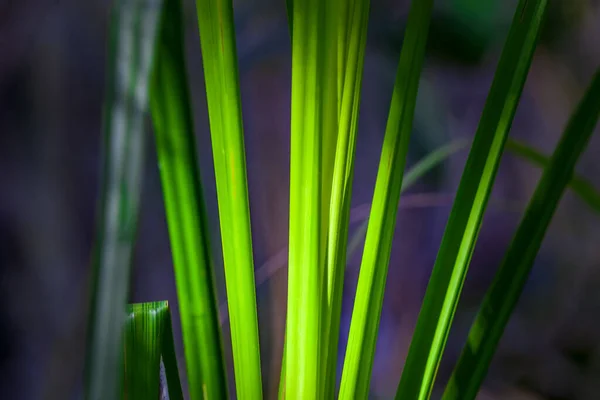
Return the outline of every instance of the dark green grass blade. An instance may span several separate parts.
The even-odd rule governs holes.
[[[161,354],[165,372],[168,388],[169,400],[178,400],[183,399],[183,394],[180,379],[174,340],[171,314],[168,308],[167,312],[164,316]]]
[[[448,158],[467,147],[470,142],[466,140],[456,140],[440,147],[427,155],[406,172],[403,180],[401,194],[419,179]],[[575,174],[570,181],[568,185],[569,189],[578,197],[596,212],[600,213],[600,193],[590,182],[580,175]],[[535,166],[544,168],[549,162],[549,157],[543,154],[536,149],[519,141],[508,138],[506,145],[506,150],[524,160]],[[367,229],[368,220],[364,220],[350,239],[348,246],[348,258],[350,258],[358,249],[362,240],[363,240]]]
[[[124,354],[124,380],[122,398],[130,400],[159,399],[160,375],[160,351],[162,328],[162,310],[154,303],[144,303],[142,304],[134,304],[129,306],[129,314],[125,325]]]
[[[546,232],[563,193],[573,174],[576,163],[592,135],[600,113],[600,69],[596,74],[587,92],[570,120],[560,141],[545,170],[496,276],[485,298],[468,336],[468,340],[443,396],[443,400],[469,400],[475,398],[506,325],[524,287]]]
[[[232,4],[231,0],[197,0],[196,5],[203,62],[206,92],[212,144],[224,263],[237,395],[241,399],[262,399],[261,371],[252,244],[243,128]]]
[[[600,213],[600,192],[586,179],[578,175],[574,175],[567,186],[584,202],[596,212]],[[534,148],[517,141],[509,139],[506,145],[507,150],[516,155],[530,162],[535,165],[543,168],[547,166],[549,162],[549,158]]]
[[[157,153],[171,246],[181,319],[189,389],[192,399],[227,397],[227,384],[216,298],[212,257],[202,185],[196,154],[196,142],[185,60],[182,10],[181,0],[166,0],[154,71],[150,100],[155,133]]]
[[[546,7],[547,0],[521,0],[517,8],[466,165],[432,273],[415,330],[396,396],[397,399],[414,399],[423,400],[429,398],[471,257],[508,133],[529,68]]]
[[[125,326],[124,353],[124,381],[122,399],[135,400],[158,399],[160,390],[160,367],[161,355],[163,357],[169,392],[169,399],[174,400],[183,400],[174,350],[170,314],[167,301],[149,303],[133,304],[128,306],[128,315]]]
[[[104,110],[104,166],[98,227],[93,260],[92,299],[88,333],[85,394],[87,399],[115,399],[120,397],[122,337],[122,327],[124,322],[129,284],[131,259],[137,224],[144,155],[145,115],[147,107],[149,72],[153,57],[155,37],[159,23],[159,2],[146,2],[139,0],[125,0],[116,3],[112,11],[109,48],[107,85]]]
[[[387,271],[396,219],[397,210],[416,100],[420,75],[423,62],[428,31],[433,5],[433,0],[414,0],[411,5],[392,98],[377,178],[356,295],[343,370],[339,399],[368,398],[370,380]]]

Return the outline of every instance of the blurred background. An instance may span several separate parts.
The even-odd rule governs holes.
[[[8,399],[80,399],[89,295],[90,253],[94,236],[101,161],[101,124],[110,0],[0,0],[0,397]],[[600,387],[600,217],[572,194],[566,193],[550,228],[527,287],[505,335],[479,398],[483,399],[599,399]],[[275,398],[279,375],[285,312],[289,142],[290,52],[284,0],[235,0],[235,8],[252,217],[265,396]],[[517,0],[438,0],[431,28],[426,64],[422,77],[408,162],[409,166],[445,143],[473,137]],[[372,399],[393,399],[419,308],[467,154],[464,149],[422,178],[401,200],[372,381]],[[600,1],[594,0],[551,1],[545,27],[510,134],[549,155],[595,69],[600,65]],[[357,232],[371,199],[409,0],[372,0],[354,183],[352,235]],[[506,152],[500,168],[439,377],[441,385],[448,378],[472,320],[541,173],[538,169]],[[149,143],[138,239],[132,277],[131,302],[169,299],[174,313],[174,326],[182,372],[184,367],[175,287],[155,152]],[[225,299],[216,202],[200,50],[193,1],[185,0],[188,62],[201,166],[209,215],[221,304]],[[596,134],[578,165],[577,171],[600,189],[600,135]],[[350,258],[346,277],[342,335],[347,334],[361,254],[360,249]],[[223,312],[224,341],[229,348],[228,323]],[[233,374],[230,349],[227,354],[231,378]],[[339,345],[343,356],[344,336]]]

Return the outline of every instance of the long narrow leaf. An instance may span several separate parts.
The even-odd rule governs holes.
[[[147,107],[149,73],[153,59],[155,37],[159,23],[159,9],[155,3],[139,0],[125,0],[116,3],[112,11],[111,20],[107,85],[104,114],[104,164],[99,223],[93,260],[92,297],[86,365],[86,381],[85,390],[87,400],[120,398],[122,333],[129,287],[131,259],[137,224],[144,156],[145,115]]]
[[[482,305],[469,334],[467,342],[443,396],[443,400],[469,400],[475,398],[509,318],[522,292],[550,222],[565,189],[573,174],[576,163],[592,135],[600,114],[600,69],[596,74],[587,92],[570,120],[560,141],[546,168],[495,278],[485,297]]]
[[[338,18],[337,43],[338,47],[337,62],[338,74],[339,124],[336,147],[333,152],[335,155],[328,223],[325,291],[324,353],[322,363],[324,368],[322,388],[322,398],[335,398],[337,357],[342,303],[344,275],[346,263],[347,245],[356,141],[358,126],[358,118],[369,12],[370,2],[366,0],[341,1],[334,15]]]
[[[129,314],[125,326],[124,351],[124,380],[122,398],[128,400],[159,399],[160,377],[160,349],[162,322],[161,310],[151,303],[129,305]]]
[[[285,350],[285,372],[283,396],[290,399],[319,398],[319,390],[322,344],[322,328],[324,260],[323,219],[327,217],[323,214],[324,199],[323,182],[329,179],[323,169],[327,157],[323,153],[323,148],[329,142],[325,138],[331,134],[324,129],[331,121],[326,118],[328,104],[335,118],[337,107],[325,101],[336,97],[336,81],[332,77],[332,59],[326,51],[336,31],[325,25],[329,14],[333,8],[333,3],[316,0],[298,0],[291,3],[292,38],[292,75],[289,226],[288,299]]]
[[[419,179],[434,168],[456,153],[466,148],[469,142],[461,139],[449,143],[440,147],[427,155],[406,172],[403,180],[401,193],[403,193]],[[600,192],[592,185],[590,181],[579,175],[574,174],[567,187],[578,197],[592,209],[600,214]],[[544,168],[549,164],[549,157],[534,148],[514,139],[509,138],[506,143],[506,150],[528,162],[535,166]],[[347,252],[349,259],[358,249],[361,241],[363,240],[367,230],[368,220],[364,220],[350,239]]]
[[[575,174],[569,182],[568,187],[583,201],[596,212],[600,213],[600,192],[587,180],[581,176]],[[509,139],[506,145],[507,150],[539,167],[545,168],[549,162],[549,158],[534,148],[526,145],[518,141]]]
[[[426,292],[396,396],[397,399],[414,399],[423,400],[429,398],[471,257],[510,127],[527,75],[547,4],[547,0],[521,0],[516,11],[465,168]]]
[[[193,399],[227,397],[227,383],[218,315],[212,258],[202,186],[196,154],[196,143],[185,61],[182,10],[181,0],[166,0],[153,75],[150,100],[155,133],[157,153],[173,259],[182,327],[190,394]]]
[[[340,11],[349,2],[338,0],[327,1],[322,17],[324,26],[321,31],[318,58],[318,73],[317,88],[322,88],[314,102],[319,105],[318,112],[322,120],[319,134],[322,138],[321,153],[321,199],[320,210],[321,226],[320,239],[321,247],[318,252],[322,260],[318,263],[320,299],[321,303],[320,312],[319,366],[321,369],[318,376],[318,398],[323,398],[326,392],[331,387],[328,373],[331,362],[327,362],[330,355],[329,341],[332,331],[331,308],[329,280],[330,276],[328,266],[331,255],[329,251],[331,230],[330,218],[335,218],[337,209],[331,206],[334,176],[338,156],[336,152],[339,137],[344,133],[339,132],[338,105],[338,91],[337,78],[339,74],[338,67],[338,53],[329,49],[335,48],[340,22]],[[334,371],[334,387],[335,385],[335,369]]]
[[[170,400],[183,400],[173,343],[170,312],[166,301],[149,303],[133,304],[128,306],[128,317],[125,325],[124,354],[124,382],[123,399],[134,400],[158,399],[161,384],[160,377],[160,363],[162,358],[164,362],[168,391]]]
[[[231,0],[197,0],[196,5],[203,61],[217,191],[222,243],[233,352],[237,397],[245,399],[262,399],[261,373],[253,257],[243,130],[232,4]]]
[[[167,312],[163,314],[163,327],[161,345],[161,355],[164,368],[165,374],[169,397],[169,400],[176,400],[183,399],[183,393],[181,385],[175,347],[175,343],[173,334],[172,321],[170,310],[167,308]],[[164,303],[168,307],[168,302]]]
[[[425,48],[433,4],[433,0],[415,0],[411,5],[393,93],[373,199],[373,206],[371,212],[352,317],[339,397],[341,399],[367,398],[368,394],[379,322],[395,224],[398,204],[413,118],[420,75],[424,58]]]

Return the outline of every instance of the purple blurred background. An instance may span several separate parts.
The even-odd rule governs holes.
[[[80,399],[81,389],[90,265],[101,161],[101,123],[109,0],[0,0],[0,397],[10,399]],[[480,397],[484,399],[597,399],[600,392],[600,218],[570,192],[564,197],[540,253],[530,281],[503,340]],[[236,0],[235,7],[257,277],[265,398],[275,398],[280,368],[286,289],[285,254],[287,222],[289,141],[290,54],[284,0]],[[425,70],[422,76],[408,166],[442,145],[474,134],[517,0],[438,0],[436,6]],[[464,150],[418,181],[401,202],[372,381],[372,398],[393,398],[421,301],[467,154]],[[595,0],[551,1],[548,18],[510,135],[549,153],[600,60],[600,2]],[[353,208],[370,204],[408,5],[408,0],[372,0],[354,185]],[[441,383],[447,379],[478,305],[498,265],[540,175],[539,170],[507,153],[503,160],[459,308],[456,322],[439,375]],[[130,301],[170,300],[174,313],[175,335],[180,337],[175,286],[154,149],[150,143]],[[188,63],[203,178],[211,226],[221,304],[225,301],[215,190],[199,43],[193,2],[185,0]],[[578,165],[577,171],[600,189],[600,135],[596,134]],[[347,333],[361,252],[351,258],[347,274],[342,332]],[[230,340],[226,320],[223,326],[227,347]],[[360,225],[358,220],[351,225],[351,236]],[[183,368],[181,339],[177,348]],[[231,352],[226,353],[232,378]]]

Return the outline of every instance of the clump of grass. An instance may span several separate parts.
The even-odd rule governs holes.
[[[130,306],[130,319],[125,318],[126,297],[139,198],[144,113],[150,109],[155,135],[180,308],[190,398],[227,399],[227,382],[201,181],[195,153],[195,139],[183,45],[181,0],[122,0],[113,11],[105,127],[105,170],[97,247],[85,394],[89,399],[156,398],[160,382],[159,365],[162,356],[171,399],[182,398],[175,362],[167,304],[159,303]],[[348,241],[354,161],[369,11],[369,0],[287,0],[292,51],[291,139],[287,322],[279,397],[293,399],[335,399],[337,350],[346,254],[355,250],[357,241]],[[505,325],[518,298],[555,209],[567,185],[598,211],[599,194],[588,182],[572,175],[576,162],[593,131],[600,111],[600,78],[597,74],[550,159],[522,144],[506,141],[534,52],[547,5],[547,0],[520,0],[468,158],[425,297],[396,395],[397,399],[429,399],[504,147],[545,168],[543,176],[469,335],[468,343],[446,390],[444,399],[470,399],[475,398]],[[244,140],[232,5],[231,0],[196,0],[215,171],[237,398],[262,399],[259,341]],[[403,188],[467,143],[452,144],[431,155],[404,177],[406,158],[434,0],[413,0],[407,22],[373,197],[339,393],[341,399],[367,398],[397,211]],[[124,350],[125,370],[120,356]]]

